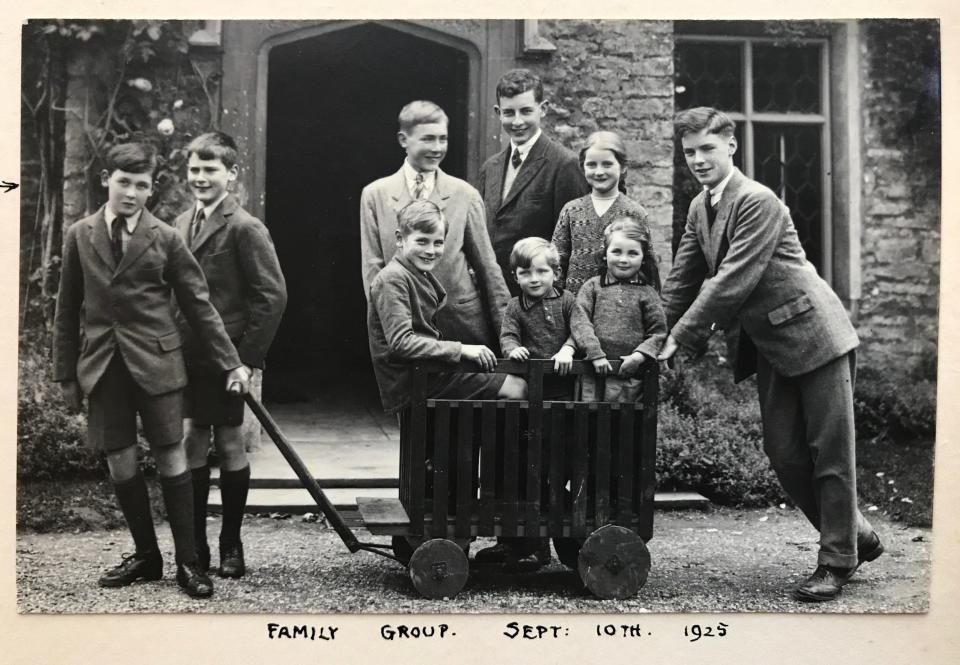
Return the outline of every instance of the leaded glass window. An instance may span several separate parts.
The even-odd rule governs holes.
[[[675,52],[675,103],[677,111],[696,106],[712,106],[724,111],[737,123],[738,150],[734,162],[747,174],[771,188],[789,208],[808,258],[826,279],[831,279],[829,219],[830,187],[828,173],[829,147],[827,67],[827,44],[825,40],[807,40],[785,43],[763,38],[678,35]],[[682,155],[678,149],[675,160],[675,180],[677,196],[675,210],[674,247],[679,240],[689,203],[700,187],[689,173]]]

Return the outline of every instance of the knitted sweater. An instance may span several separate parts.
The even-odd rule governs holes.
[[[552,241],[559,251],[562,276],[557,285],[560,288],[564,288],[576,295],[585,281],[599,274],[602,263],[597,261],[604,248],[603,230],[611,221],[625,214],[636,217],[644,223],[647,223],[647,214],[643,207],[621,193],[602,216],[597,216],[590,194],[571,201],[561,209],[558,221],[553,233]]]
[[[446,294],[436,277],[430,273],[420,271],[398,254],[375,276],[371,285],[368,307],[368,332],[371,357],[384,409],[388,412],[397,411],[409,402],[409,362],[415,360],[460,361],[462,346],[460,342],[441,340],[435,319],[438,310],[444,305]]]
[[[547,359],[557,353],[564,344],[577,348],[571,332],[572,314],[576,307],[575,298],[571,293],[554,288],[552,293],[535,302],[528,302],[522,294],[511,299],[504,313],[500,341],[502,353],[506,356],[515,349],[522,346],[529,350],[531,359]],[[585,317],[578,317],[579,325],[584,326]]]
[[[620,282],[605,273],[587,280],[579,291],[571,325],[578,347],[584,350],[588,360],[606,357],[616,359],[637,351],[655,359],[667,335],[665,316],[658,293],[641,279],[639,273],[630,281]],[[587,325],[581,325],[580,317],[586,317]]]

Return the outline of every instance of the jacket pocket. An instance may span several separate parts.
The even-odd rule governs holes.
[[[776,326],[781,325],[807,311],[813,309],[813,304],[807,295],[804,294],[785,303],[768,312],[767,316],[771,325]]]
[[[157,340],[158,345],[161,351],[165,352],[169,352],[182,347],[182,340],[179,332],[172,332],[165,335],[158,337]]]
[[[456,300],[456,305],[461,305],[473,302],[479,300],[481,296],[479,292],[475,292],[472,294],[461,297]]]

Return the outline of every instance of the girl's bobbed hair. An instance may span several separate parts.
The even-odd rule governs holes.
[[[612,152],[620,166],[621,172],[618,184],[618,190],[626,195],[627,158],[625,144],[619,135],[611,131],[597,131],[589,135],[579,154],[579,161],[582,172],[584,168],[585,157],[588,149],[593,148],[600,150],[608,150]]]
[[[632,215],[625,214],[617,217],[604,228],[604,256],[610,245],[612,233],[620,233],[629,239],[636,241],[641,245],[644,254],[641,264],[640,272],[644,280],[658,292],[662,289],[657,258],[653,250],[650,230],[648,226],[638,218]]]

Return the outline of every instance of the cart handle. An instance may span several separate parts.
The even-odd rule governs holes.
[[[360,543],[352,531],[327,497],[292,446],[280,430],[276,423],[260,402],[252,394],[248,393],[243,396],[245,401],[312,497],[327,520],[331,524],[351,553],[369,547]]]

